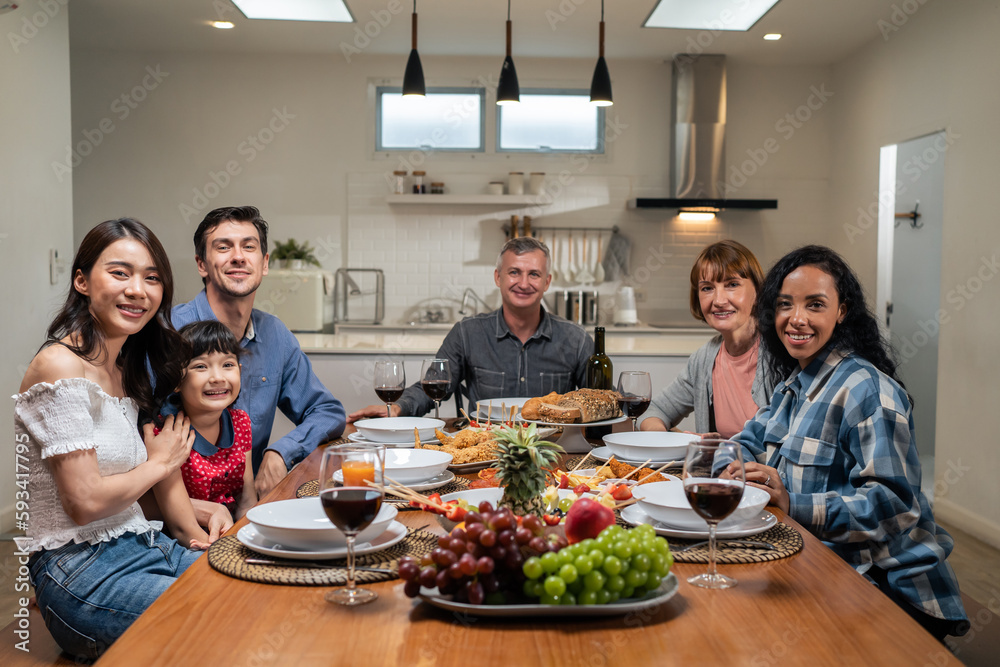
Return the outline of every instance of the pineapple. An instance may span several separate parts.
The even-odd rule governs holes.
[[[526,427],[522,425],[512,426],[505,426],[495,431],[495,438],[499,472],[495,475],[504,491],[499,506],[508,507],[517,515],[526,516],[530,514],[542,515],[544,511],[544,503],[542,497],[546,487],[546,472],[542,469],[554,467],[559,455],[563,451],[561,447],[551,442],[539,440],[535,424]]]

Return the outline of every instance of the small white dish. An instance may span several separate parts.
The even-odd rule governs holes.
[[[436,489],[447,485],[454,481],[457,476],[449,470],[445,470],[444,472],[428,480],[419,483],[409,484],[408,486],[411,490],[421,492]],[[398,500],[400,499],[387,491],[387,498],[394,498]]]
[[[351,442],[362,444],[383,444],[388,449],[402,449],[415,447],[415,442],[411,440],[406,442],[396,443],[381,443],[370,440],[360,433],[354,432],[346,436]],[[422,444],[440,444],[440,442],[436,437],[429,440],[420,439]]]
[[[247,524],[237,532],[236,538],[246,547],[256,552],[285,559],[304,560],[316,560],[342,558],[347,556],[346,546],[322,548],[310,550],[282,544],[268,539],[259,533],[253,524]],[[385,550],[403,540],[407,534],[407,527],[398,521],[393,521],[383,532],[374,539],[363,543],[355,543],[355,555],[361,555]]]
[[[514,397],[512,398],[498,398],[479,400],[477,403],[475,416],[477,420],[484,420],[488,418],[492,421],[501,421],[510,417],[510,407],[516,407],[515,415],[515,419],[519,418],[520,414],[520,409],[531,397]],[[502,409],[506,406],[506,412]]]
[[[277,501],[255,506],[248,511],[247,518],[260,534],[274,542],[303,549],[346,546],[346,537],[328,518],[318,497],[306,497]],[[382,534],[390,523],[396,518],[398,509],[384,502],[373,522],[358,534],[357,542],[366,542]]]
[[[444,420],[419,417],[393,417],[391,418],[376,418],[360,420],[353,424],[361,434],[372,442],[385,443],[398,443],[413,442],[414,436],[414,429],[417,429],[422,442],[435,438],[435,429],[443,429],[445,425]]]
[[[657,534],[661,536],[682,539],[706,539],[710,536],[707,523],[703,529],[684,529],[671,527],[657,521],[648,515],[637,505],[631,505],[622,509],[620,513],[623,520],[631,525],[649,524],[653,527]],[[777,517],[768,511],[761,511],[758,516],[735,525],[726,526],[726,522],[722,522],[717,530],[717,539],[736,539],[751,536],[767,531],[778,523]]]
[[[453,459],[452,455],[443,451],[427,449],[397,449],[386,451],[384,469],[386,476],[400,483],[407,485],[426,481],[437,476],[445,471]]]
[[[595,447],[591,452],[591,457],[599,461],[606,462],[614,455],[607,446]],[[683,464],[683,454],[679,459],[654,460],[646,464],[655,468],[675,461],[679,464]],[[635,466],[646,463],[646,459],[629,459],[615,456],[615,460]]]
[[[661,461],[684,460],[687,446],[690,442],[700,440],[699,436],[676,432],[648,431],[611,433],[603,437],[604,443],[612,453],[621,460],[636,460],[643,461],[650,459]]]

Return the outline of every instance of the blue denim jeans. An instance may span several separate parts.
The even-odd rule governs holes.
[[[38,604],[48,630],[61,648],[73,656],[93,660],[100,656],[134,621],[201,553],[181,547],[176,541],[156,532],[141,535],[128,533],[110,541],[92,545],[71,543],[57,549],[40,551],[31,557],[30,573]]]

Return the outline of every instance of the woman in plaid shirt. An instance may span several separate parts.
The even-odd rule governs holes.
[[[920,489],[921,470],[914,438],[911,400],[896,375],[897,366],[866,303],[860,281],[840,256],[822,246],[805,246],[781,258],[766,276],[757,301],[758,328],[771,360],[769,371],[777,385],[769,406],[761,409],[734,438],[747,449],[746,481],[769,492],[773,503],[816,535],[938,638],[967,631],[968,625],[955,574],[946,561],[954,540],[935,523],[928,501]]]

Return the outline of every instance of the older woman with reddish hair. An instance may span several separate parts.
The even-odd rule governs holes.
[[[665,430],[675,426],[693,411],[698,433],[718,433],[727,438],[741,431],[745,422],[754,416],[758,408],[768,404],[775,383],[767,378],[767,359],[761,354],[754,305],[763,277],[761,266],[751,251],[737,241],[725,240],[706,247],[697,258],[690,273],[690,309],[693,316],[719,333],[690,357],[686,370],[654,398],[641,424],[641,430]]]

